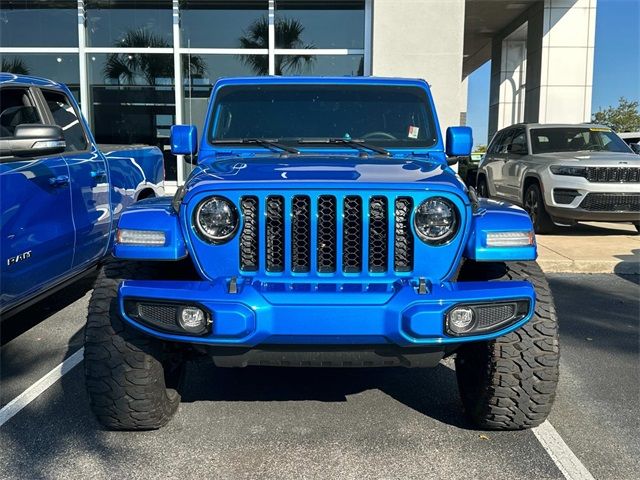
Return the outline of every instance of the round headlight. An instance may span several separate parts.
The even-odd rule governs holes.
[[[238,215],[237,210],[233,204],[228,200],[224,198],[215,196],[204,200],[197,207],[194,214],[195,226],[199,234],[206,240],[213,243],[223,243],[232,238],[238,227]]]
[[[417,233],[421,240],[427,243],[434,244],[441,244],[445,243],[453,237],[457,231],[458,221],[457,210],[451,201],[441,197],[435,197],[422,202],[416,211],[414,218],[414,225]]]

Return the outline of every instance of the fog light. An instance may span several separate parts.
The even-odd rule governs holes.
[[[448,313],[447,318],[448,329],[453,333],[458,334],[469,331],[473,327],[474,321],[474,311],[468,307],[456,307]]]
[[[194,307],[184,307],[181,311],[178,320],[181,327],[185,330],[194,333],[203,332],[207,324],[207,319],[205,313],[200,308]]]

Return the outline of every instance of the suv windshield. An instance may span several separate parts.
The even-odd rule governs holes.
[[[421,88],[409,86],[360,85],[276,84],[270,85],[247,85],[222,87],[217,93],[208,135],[209,141],[229,144],[234,140],[253,138],[266,139],[284,144],[303,144],[345,148],[345,143],[328,139],[341,139],[365,142],[369,145],[410,148],[429,147],[437,143],[437,135],[432,110],[425,91]]]
[[[554,128],[542,128],[530,129],[532,148],[534,154],[558,152],[603,151],[631,153],[629,147],[611,130],[599,127],[556,127]]]

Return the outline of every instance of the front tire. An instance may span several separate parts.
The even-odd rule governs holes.
[[[557,317],[550,289],[543,273],[535,262],[517,262],[502,264],[489,264],[479,265],[471,262],[463,267],[459,279],[480,281],[495,280],[525,280],[532,283],[536,292],[536,301],[534,315],[524,326],[495,340],[486,342],[475,342],[464,345],[457,353],[455,362],[459,389],[465,412],[472,422],[480,428],[494,430],[516,430],[530,428],[540,425],[549,415],[555,396],[559,375],[559,343]]]
[[[143,334],[124,322],[120,317],[117,293],[121,279],[134,279],[153,278],[153,269],[136,262],[120,263],[106,264],[98,278],[89,305],[89,310],[85,332],[85,355],[84,359],[86,384],[92,410],[102,425],[112,430],[149,430],[161,428],[173,417],[180,403],[180,395],[174,388],[167,388],[167,383],[177,384],[184,364],[175,360],[175,354],[168,351],[168,345]],[[169,376],[171,365],[178,365]]]
[[[535,233],[543,234],[552,232],[554,226],[553,222],[546,209],[543,196],[539,186],[534,183],[527,188],[524,198],[524,207],[531,219],[534,227]]]

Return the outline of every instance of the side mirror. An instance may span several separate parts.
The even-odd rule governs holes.
[[[28,124],[20,124],[15,127],[14,136],[10,138],[0,140],[0,156],[41,156],[64,152],[66,145],[62,129],[56,125]]]
[[[470,155],[473,144],[472,130],[470,127],[462,126],[456,127],[449,127],[446,132],[446,155],[449,157],[457,157]]]
[[[192,156],[196,154],[198,149],[197,138],[197,129],[195,125],[175,125],[171,127],[170,134],[171,153],[175,155],[188,155]]]
[[[507,151],[510,153],[518,155],[524,155],[528,154],[527,149],[524,145],[520,144],[511,144],[507,146]]]

